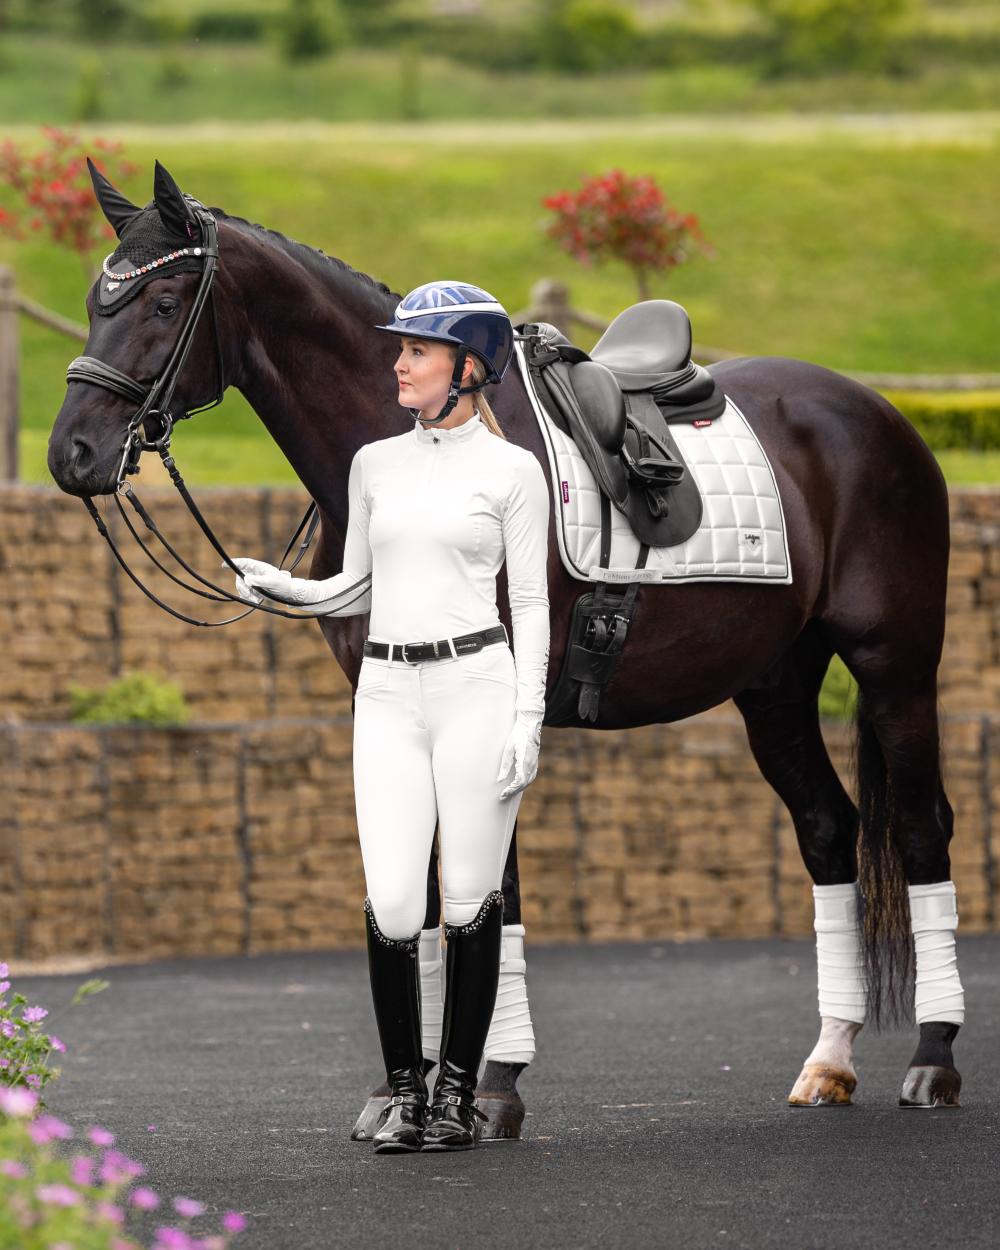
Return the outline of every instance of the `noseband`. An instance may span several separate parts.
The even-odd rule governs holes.
[[[127,479],[138,470],[142,451],[156,451],[193,518],[223,562],[239,578],[242,574],[208,524],[184,483],[169,448],[175,423],[221,404],[225,390],[223,358],[212,288],[219,255],[216,219],[197,199],[185,193],[185,198],[200,223],[203,243],[188,250],[190,255],[204,257],[199,285],[186,320],[166,364],[149,387],[94,356],[80,356],[67,366],[67,380],[100,386],[139,405],[126,429],[114,490],[114,501],[131,535],[154,565],[177,585],[201,597],[218,602],[246,603],[242,598],[209,581],[192,568],[162,534]],[[212,400],[175,414],[171,410],[174,392],[206,303],[210,307],[217,365],[217,390]],[[221,621],[204,621],[186,615],[162,601],[137,576],[124,559],[91,497],[83,501],[120,566],[145,595],[173,617],[197,626],[216,627],[239,621],[257,610],[294,619],[317,619],[311,614],[291,612],[263,603],[254,604],[235,616]],[[123,496],[164,549],[199,585],[190,584],[167,569],[141,538],[121,503]],[[304,531],[305,535],[290,570],[294,570],[310,545],[320,524],[316,505],[313,501],[286,547],[280,567]],[[142,426],[151,417],[160,423],[159,437],[149,440]],[[366,593],[371,579],[357,583],[358,597]]]

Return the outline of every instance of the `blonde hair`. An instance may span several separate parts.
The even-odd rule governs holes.
[[[505,440],[506,436],[500,426],[489,402],[482,391],[475,394],[474,403],[483,425],[493,434]],[[473,366],[471,377],[474,384],[482,383],[486,376],[486,367],[477,356],[472,356]]]

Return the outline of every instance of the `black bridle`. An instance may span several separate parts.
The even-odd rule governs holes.
[[[201,597],[218,602],[246,603],[241,597],[209,581],[191,567],[163,535],[127,479],[138,470],[142,451],[156,451],[194,520],[222,560],[238,578],[243,575],[209,525],[187,489],[169,449],[175,423],[221,404],[225,389],[223,358],[212,288],[219,257],[217,226],[214,216],[195,197],[184,195],[201,227],[201,244],[191,251],[204,259],[197,292],[170,356],[152,385],[148,387],[97,358],[84,355],[73,360],[67,370],[67,380],[97,385],[140,405],[127,426],[114,489],[114,501],[129,531],[149,560],[174,583]],[[217,391],[211,400],[174,414],[171,409],[175,389],[206,303],[210,308],[217,363]],[[262,602],[250,606],[238,614],[221,621],[206,621],[191,617],[166,604],[141,581],[123,557],[91,497],[83,501],[120,566],[143,594],[175,618],[196,626],[217,627],[238,621],[258,610],[293,619],[316,619],[314,614],[290,612]],[[167,569],[145,543],[122,506],[123,496],[171,558],[199,584],[194,586]],[[286,548],[279,564],[280,568],[305,530],[305,535],[289,571],[293,571],[306,553],[320,524],[316,504],[312,501]],[[348,589],[356,592],[353,603],[369,590],[371,577],[362,578]],[[144,427],[151,418],[159,422],[159,437],[148,439]]]

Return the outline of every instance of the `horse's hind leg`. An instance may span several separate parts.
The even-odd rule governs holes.
[[[863,664],[853,657],[861,691],[859,706],[859,771],[864,819],[862,841],[874,892],[894,893],[883,883],[895,877],[909,902],[910,924],[916,956],[915,1008],[921,1037],[903,1082],[899,1105],[907,1107],[958,1107],[961,1079],[955,1067],[952,1046],[964,1017],[964,995],[958,973],[954,934],[958,920],[954,886],[950,880],[949,844],[953,833],[953,814],[940,778],[936,677],[933,667],[922,680],[912,681],[913,668],[898,662],[880,664],[867,655]],[[897,975],[884,988],[883,997],[892,1009],[904,980]],[[897,960],[900,969],[913,957],[909,934],[907,933],[886,934],[887,943],[906,941],[906,959]],[[879,952],[875,947],[868,960],[879,973]]]
[[[788,1098],[794,1106],[848,1105],[857,1080],[853,1062],[853,1042],[864,1021],[864,996],[860,978],[861,947],[856,922],[856,843],[859,815],[834,770],[821,735],[817,697],[833,650],[818,624],[811,621],[762,686],[742,692],[735,701],[745,721],[751,749],[762,773],[790,810],[803,860],[814,882],[818,925],[818,949],[821,1033]]]

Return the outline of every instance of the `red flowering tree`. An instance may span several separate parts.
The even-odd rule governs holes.
[[[96,201],[86,161],[88,153],[101,170],[115,181],[134,173],[137,167],[121,157],[122,144],[98,138],[84,143],[78,134],[53,127],[43,127],[45,142],[41,150],[31,150],[8,139],[0,147],[0,187],[7,190],[8,207],[0,206],[0,234],[23,240],[31,233],[46,233],[53,242],[74,252],[80,259],[89,280],[95,272],[94,253],[99,244],[115,237]],[[114,170],[109,172],[107,163],[114,161]]]
[[[636,277],[640,300],[650,298],[650,273],[669,271],[690,259],[697,252],[709,255],[713,252],[702,233],[696,216],[678,211],[650,176],[629,176],[618,168],[585,180],[578,191],[562,191],[541,200],[554,216],[546,223],[546,233],[566,251],[587,265],[618,259],[630,267]]]

